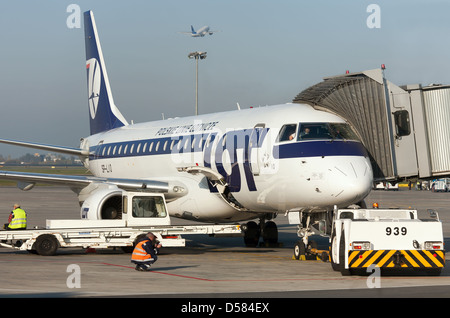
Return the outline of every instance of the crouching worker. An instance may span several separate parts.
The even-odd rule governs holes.
[[[141,271],[149,271],[152,264],[157,261],[157,257],[158,249],[161,248],[161,245],[153,233],[149,232],[147,235],[138,241],[133,251],[131,261],[132,263],[136,264],[136,270]]]

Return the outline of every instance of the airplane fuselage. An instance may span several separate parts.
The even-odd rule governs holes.
[[[209,28],[210,30],[209,26],[205,26],[201,28],[194,33],[192,33],[192,36],[195,37],[203,37],[209,33]]]
[[[328,123],[345,124],[342,119],[332,114],[316,110],[309,105],[293,104],[279,105],[172,119],[129,125],[93,135],[84,139],[81,148],[88,149],[91,154],[85,163],[93,174],[98,177],[164,180],[180,181],[190,193],[167,204],[169,213],[174,216],[203,221],[221,222],[253,219],[261,214],[284,212],[288,210],[322,211],[331,209],[334,205],[345,206],[361,201],[370,191],[372,184],[372,168],[367,154],[360,141],[323,136],[308,139],[300,137],[300,128],[308,125],[320,128]],[[183,170],[189,167],[198,167],[221,175],[226,183],[226,190],[221,190],[214,186],[205,173],[190,173]],[[295,126],[293,140],[281,140],[281,132]],[[223,199],[225,194],[237,207]]]

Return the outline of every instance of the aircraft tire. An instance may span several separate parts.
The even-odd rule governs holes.
[[[304,243],[302,240],[298,240],[294,246],[294,257],[297,261],[298,260],[303,256],[305,256],[306,252],[306,248]]]
[[[263,239],[264,243],[270,245],[274,245],[278,243],[278,231],[276,223],[272,221],[269,221],[265,223],[263,231]]]
[[[244,232],[244,242],[247,248],[248,247],[256,247],[258,244],[260,236],[260,229],[258,225],[253,221],[251,221],[246,224]]]

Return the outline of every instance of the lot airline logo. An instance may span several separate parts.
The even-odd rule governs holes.
[[[101,74],[100,65],[94,57],[86,61],[86,67],[88,82],[88,97],[90,114],[92,119],[95,119],[96,114],[98,105],[99,99],[101,80]]]

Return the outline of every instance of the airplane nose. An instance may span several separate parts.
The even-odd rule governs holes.
[[[368,158],[360,157],[352,157],[350,158],[342,158],[334,167],[332,175],[333,181],[335,185],[335,197],[340,204],[345,205],[359,202],[365,198],[370,192],[372,188],[373,174],[370,162]]]

